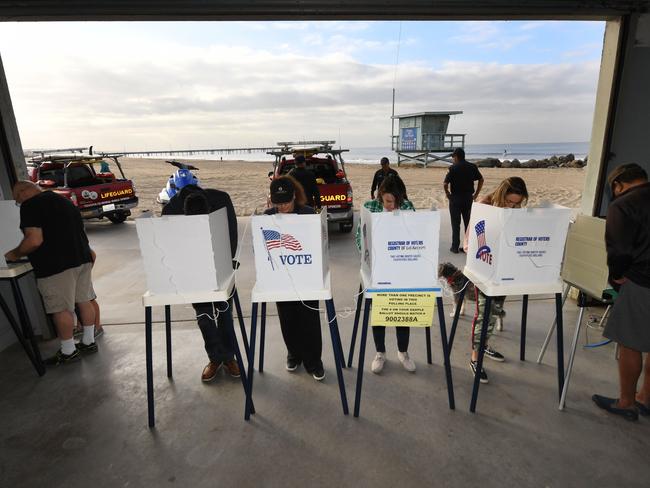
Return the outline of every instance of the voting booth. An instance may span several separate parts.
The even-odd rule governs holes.
[[[438,270],[440,215],[437,211],[413,211],[371,212],[366,208],[362,208],[360,218],[361,248],[361,283],[357,299],[354,323],[348,358],[348,366],[352,366],[356,340],[361,314],[363,307],[363,322],[361,332],[354,413],[355,417],[359,417],[368,325],[423,327],[425,332],[428,365],[432,364],[431,335],[430,331],[435,307],[437,308],[449,403],[449,408],[454,410],[455,404],[440,283],[438,281]],[[372,325],[370,320],[372,309]]]
[[[210,214],[186,216],[182,215],[164,216],[159,218],[145,217],[136,219],[136,225],[145,272],[148,291],[153,295],[188,294],[200,292],[209,292],[227,288],[233,274],[233,269],[226,209],[224,208]]]
[[[0,200],[0,222],[2,222],[3,227],[0,233],[0,268],[7,268],[7,264],[4,255],[9,251],[17,247],[22,240],[23,235],[20,229],[20,210],[15,201],[11,200]]]
[[[252,306],[251,313],[250,353],[248,366],[249,390],[252,396],[258,308],[261,308],[260,318],[259,373],[263,373],[266,324],[266,307],[268,302],[305,301],[324,301],[327,315],[327,323],[330,333],[342,408],[344,415],[348,414],[347,397],[342,370],[345,366],[336,313],[331,292],[328,253],[328,233],[326,211],[319,214],[278,214],[253,216],[251,222],[256,275],[256,282],[251,293]],[[245,419],[250,420],[252,403],[248,402],[245,412]]]
[[[245,349],[250,355],[242,313],[235,285],[226,208],[222,208],[209,214],[199,215],[178,215],[158,217],[144,216],[136,219],[136,226],[143,262],[148,291],[142,296],[145,309],[145,340],[148,416],[149,427],[155,427],[152,343],[152,306],[165,306],[165,324],[167,367],[167,377],[172,378],[171,305],[211,302],[227,302],[232,296],[236,309]],[[241,379],[247,402],[252,403],[239,345],[233,329],[232,334],[235,356],[241,372]]]
[[[490,296],[516,294],[556,293],[562,291],[562,283],[560,276],[564,246],[567,234],[571,210],[560,206],[515,209],[495,207],[487,204],[473,203],[468,230],[468,247],[466,264],[463,273],[486,294]]]
[[[317,300],[331,298],[329,279],[328,236],[326,212],[319,214],[302,215],[294,214],[280,214],[253,216],[251,224],[255,259],[256,281],[252,294],[254,302],[268,302],[304,300]]]
[[[371,212],[365,208],[361,209],[361,273],[366,289],[434,288],[439,289],[438,276],[438,261],[440,222],[439,211],[414,211]]]

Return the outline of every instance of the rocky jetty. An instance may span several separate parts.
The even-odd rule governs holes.
[[[567,168],[581,168],[587,165],[587,156],[584,160],[576,159],[572,153],[562,156],[553,156],[549,158],[539,160],[533,159],[521,162],[517,159],[509,160],[501,160],[497,158],[488,158],[472,161],[480,168]]]

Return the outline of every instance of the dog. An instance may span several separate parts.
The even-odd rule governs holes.
[[[459,300],[461,291],[465,286],[465,293],[463,303],[460,310],[459,315],[464,315],[465,303],[468,299],[475,302],[477,294],[475,285],[452,263],[447,262],[439,264],[438,275],[446,280],[453,293],[455,308],[451,311],[450,316],[454,317]],[[497,319],[496,328],[498,332],[503,330],[503,319],[505,316],[505,312],[503,312]]]

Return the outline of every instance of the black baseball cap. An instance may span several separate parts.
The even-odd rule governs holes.
[[[306,160],[304,155],[298,155],[294,158],[294,162],[297,163],[305,163]]]
[[[295,192],[295,188],[293,183],[290,179],[286,178],[280,178],[272,181],[270,186],[271,200],[272,203],[277,204],[287,203],[291,201],[294,197]]]
[[[461,159],[464,159],[465,157],[465,152],[463,148],[457,147],[453,150],[452,155],[453,156],[457,156]]]
[[[385,164],[389,164],[390,162],[388,158],[386,157],[382,157],[380,161],[380,162],[381,165]]]

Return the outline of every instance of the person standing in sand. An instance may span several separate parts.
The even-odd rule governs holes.
[[[453,164],[450,168],[444,180],[443,186],[445,194],[449,201],[449,208],[451,220],[452,232],[452,241],[450,251],[456,254],[463,251],[459,249],[460,243],[460,231],[461,215],[464,224],[465,232],[469,224],[472,203],[477,199],[483,185],[484,180],[476,165],[465,160],[465,151],[461,148],[455,148],[452,154]],[[474,189],[474,181],[479,181],[475,191]]]

